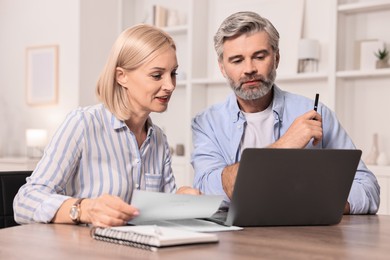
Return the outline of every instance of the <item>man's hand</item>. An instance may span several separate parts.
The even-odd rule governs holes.
[[[182,194],[197,195],[201,195],[201,192],[197,189],[192,188],[192,187],[187,186],[183,186],[179,188],[176,192],[176,194]]]
[[[345,205],[343,214],[350,214],[350,206],[349,202],[346,202],[346,205]]]
[[[312,110],[296,118],[285,134],[278,140],[268,147],[273,148],[304,148],[313,138],[313,146],[317,145],[321,141],[323,132],[322,131],[322,118],[320,114],[313,110]]]
[[[238,163],[225,167],[223,171],[222,172],[222,185],[224,190],[226,194],[229,198],[230,199],[232,198],[235,182],[237,175],[239,164],[240,163]]]

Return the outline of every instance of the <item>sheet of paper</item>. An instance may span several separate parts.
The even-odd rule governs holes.
[[[221,225],[213,222],[200,219],[180,219],[176,220],[168,220],[152,221],[141,223],[141,225],[154,225],[162,227],[170,227],[187,230],[199,232],[212,232],[231,231],[242,230],[243,228],[242,227]]]
[[[139,210],[140,214],[129,223],[136,225],[143,222],[149,221],[182,219],[205,218],[211,217],[218,209],[223,199],[223,196],[209,195],[199,195],[175,194],[167,193],[151,192],[140,190],[134,190],[131,203],[135,207]]]

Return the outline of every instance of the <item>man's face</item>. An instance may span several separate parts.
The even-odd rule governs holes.
[[[269,42],[269,35],[265,32],[258,32],[250,35],[244,34],[238,37],[226,40],[223,47],[223,59],[219,63],[220,70],[224,76],[228,80],[230,85],[237,96],[245,100],[252,100],[260,98],[267,94],[271,89],[276,76],[276,71],[279,61],[279,52],[274,52]]]

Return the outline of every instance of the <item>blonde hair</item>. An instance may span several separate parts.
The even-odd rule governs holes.
[[[122,32],[114,43],[107,61],[98,81],[96,91],[98,97],[105,106],[120,120],[125,120],[129,118],[130,112],[128,96],[125,88],[118,84],[116,78],[116,68],[119,67],[129,71],[134,70],[156,57],[157,55],[170,47],[176,50],[175,44],[173,40],[168,34],[154,26],[144,24],[140,24],[129,28]]]

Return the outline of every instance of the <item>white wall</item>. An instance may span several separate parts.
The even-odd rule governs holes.
[[[0,0],[0,123],[0,156],[25,155],[25,128],[47,128],[50,138],[69,112],[76,107],[95,104],[97,100],[95,94],[96,81],[105,62],[111,47],[121,28],[120,0]],[[25,51],[28,46],[53,45],[59,45],[59,82],[58,103],[52,105],[30,106],[26,105],[26,78]]]
[[[102,69],[107,59],[110,50],[115,40],[121,31],[122,24],[121,7],[121,0],[82,0],[80,3],[80,61],[80,83],[79,96],[80,100],[79,105],[84,106],[95,104],[99,101],[95,95],[96,83]]]
[[[0,155],[25,155],[25,128],[46,128],[51,135],[70,109],[76,107],[78,103],[78,98],[79,45],[79,0],[0,0],[0,94],[0,119],[1,123],[0,132]],[[32,107],[26,104],[26,88],[25,55],[26,47],[31,46],[47,45],[54,44],[59,45],[59,95],[58,104]]]

